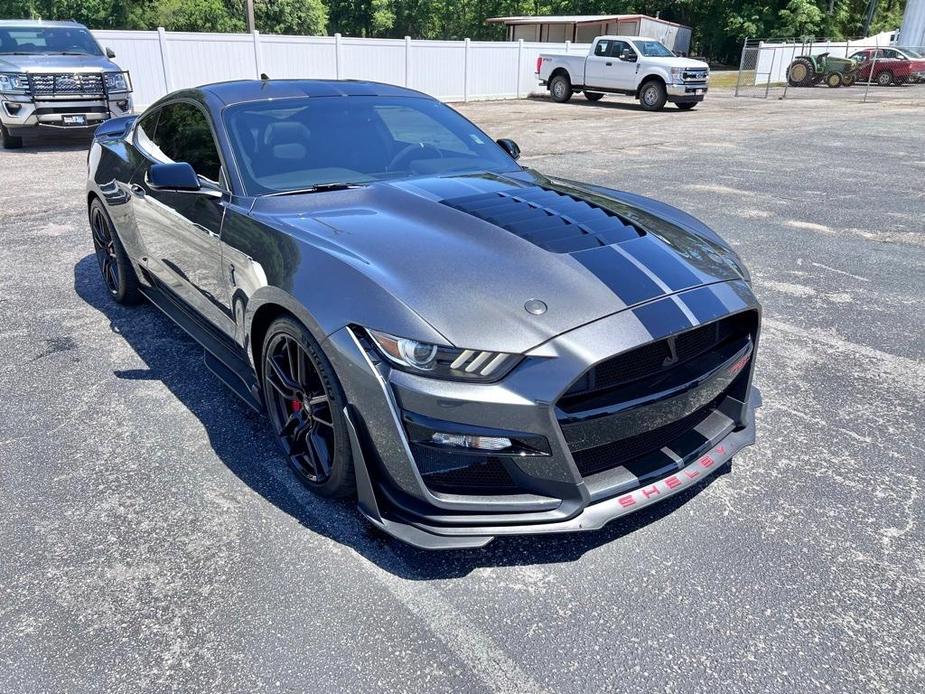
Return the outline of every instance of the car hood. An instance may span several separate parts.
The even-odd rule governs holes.
[[[258,199],[251,213],[259,220],[293,234],[320,237],[315,244],[339,255],[425,319],[454,346],[521,353],[561,333],[659,297],[700,285],[743,278],[744,272],[737,257],[719,237],[687,214],[646,198],[545,177],[526,171],[506,176],[488,174],[425,178],[393,183],[379,182],[360,189]],[[539,299],[548,309],[539,315],[526,311],[525,303]]]
[[[74,55],[2,55],[0,59],[0,71],[16,71],[32,73],[65,72],[69,73],[83,72],[118,71],[122,69],[104,56]]]

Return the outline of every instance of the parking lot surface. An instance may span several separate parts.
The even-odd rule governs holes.
[[[262,418],[251,413],[203,367],[201,350],[152,306],[125,308],[110,302],[98,274],[84,212],[85,147],[66,141],[0,155],[0,692],[137,691],[670,691],[674,692],[925,691],[925,467],[925,330],[921,313],[925,302],[925,104],[904,98],[875,103],[735,100],[718,94],[693,112],[644,113],[628,99],[491,102],[458,107],[494,137],[514,137],[524,150],[523,163],[545,172],[653,196],[694,213],[730,240],[749,265],[765,312],[756,383],[763,392],[756,445],[735,459],[728,474],[593,534],[497,540],[481,551],[425,554],[369,533],[351,503],[317,499],[286,468]]]

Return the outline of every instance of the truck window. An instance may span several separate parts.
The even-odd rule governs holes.
[[[625,49],[629,49],[631,57],[635,52],[630,44],[624,41],[613,41],[609,55],[616,58],[620,58]]]
[[[595,46],[594,55],[600,57],[604,57],[608,55],[608,49],[611,43],[611,40],[599,40]]]

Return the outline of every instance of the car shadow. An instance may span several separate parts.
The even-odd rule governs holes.
[[[22,154],[28,154],[36,152],[51,152],[84,151],[88,150],[92,139],[92,132],[70,132],[63,130],[48,129],[37,133],[29,133],[22,136],[23,140],[22,147],[13,149],[2,149],[0,152],[11,155]]]
[[[601,99],[595,102],[588,101],[582,94],[575,94],[565,105],[576,107],[638,112],[645,112],[640,103],[630,96],[611,94],[607,94]],[[535,101],[542,102],[555,103],[550,97],[531,95],[529,99]],[[671,109],[681,111],[671,104],[665,104],[665,110]]]
[[[729,469],[728,465],[702,482],[661,503],[613,522],[600,531],[557,535],[498,538],[482,549],[435,552],[422,551],[386,536],[362,519],[353,500],[322,499],[305,488],[288,468],[264,417],[254,412],[221,383],[202,363],[202,349],[155,307],[147,303],[125,307],[114,302],[104,288],[94,255],[87,255],[74,266],[74,289],[78,296],[108,319],[114,340],[124,339],[147,367],[114,371],[115,376],[125,380],[159,380],[200,422],[218,459],[245,485],[306,528],[352,549],[391,574],[410,580],[428,580],[465,576],[477,568],[574,562],[593,549],[623,538],[677,510]]]

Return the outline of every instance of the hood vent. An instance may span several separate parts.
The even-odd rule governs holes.
[[[570,253],[613,244],[637,238],[645,233],[615,213],[576,197],[536,186],[444,199],[443,204],[498,226],[548,251],[558,253]]]

